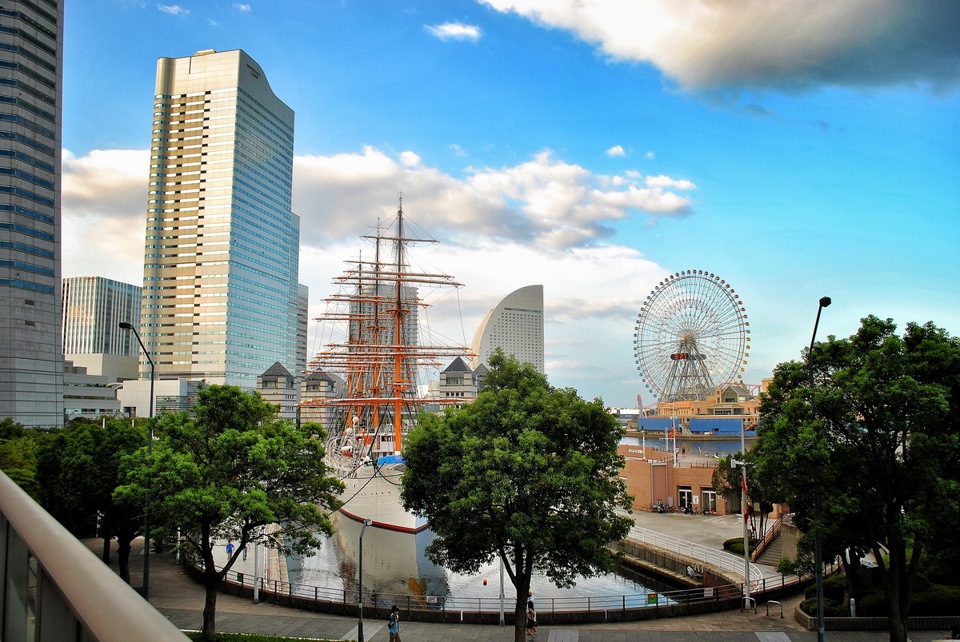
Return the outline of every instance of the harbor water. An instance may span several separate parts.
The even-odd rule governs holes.
[[[363,533],[363,581],[365,594],[400,596],[408,595],[420,598],[472,598],[497,599],[500,594],[500,564],[496,559],[479,570],[477,574],[463,575],[438,566],[425,557],[424,549],[435,536],[428,529],[416,534],[404,533],[368,527]],[[361,524],[335,513],[335,535],[325,540],[314,556],[288,559],[288,576],[291,583],[349,592],[356,591]],[[564,598],[584,598],[602,596],[632,596],[628,602],[645,601],[648,593],[671,590],[666,586],[647,579],[642,583],[612,573],[598,577],[578,578],[574,587],[558,589],[546,576],[535,574],[532,583],[532,591],[537,599]],[[516,592],[504,571],[504,593],[507,604],[512,604]]]

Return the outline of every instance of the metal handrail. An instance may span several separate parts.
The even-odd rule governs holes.
[[[655,602],[649,602],[651,593],[643,593],[537,598],[538,613],[561,613],[644,609],[649,607],[712,601],[728,597],[732,591],[739,596],[745,591],[742,583],[713,587],[713,596],[706,596],[703,588],[677,590],[658,593]],[[492,613],[500,610],[500,598],[395,594],[366,592],[365,602],[383,605],[400,604],[407,610],[439,610],[451,612]],[[638,527],[633,527],[630,533],[631,537],[648,544],[725,570],[736,576],[743,577],[743,557]],[[275,600],[296,598],[320,602],[353,605],[358,603],[357,591],[321,587],[260,578],[258,590],[262,600],[272,595]],[[798,577],[781,575],[765,577],[756,565],[751,564],[751,593],[757,595],[799,582]],[[242,586],[254,586],[250,574],[238,573],[228,575],[227,581]]]
[[[782,515],[781,514],[767,531],[762,539],[751,553],[751,560],[756,561],[759,557],[773,541],[782,528]]]
[[[630,531],[630,537],[650,545],[676,553],[685,557],[694,559],[717,567],[743,577],[744,573],[744,562],[743,558],[724,551],[714,549],[698,544],[640,527],[633,527]],[[755,564],[750,564],[750,575],[754,586],[765,579],[761,570]]]
[[[0,632],[0,637],[14,640],[9,631],[27,632],[33,626],[36,634],[32,639],[44,641],[93,640],[100,642],[127,642],[131,640],[149,640],[153,642],[182,641],[188,638],[62,526],[6,475],[0,471],[0,509],[3,533],[0,564],[3,586],[9,587],[11,582],[17,583],[19,591],[5,590],[2,607],[5,630]],[[36,560],[37,592],[35,601],[28,597],[31,571],[31,558]]]
[[[644,593],[553,597],[537,596],[537,613],[563,613],[645,609],[649,608],[692,604],[739,598],[743,591],[739,585],[729,584],[712,587],[710,591],[699,588]],[[499,597],[434,596],[386,593],[366,590],[364,594],[364,603],[385,607],[397,603],[405,612],[414,610],[480,613],[495,613],[501,609]],[[356,588],[349,590],[333,589],[260,578],[259,593],[261,600],[272,598],[276,601],[297,598],[308,601],[341,604],[355,606],[359,602]],[[239,573],[234,576],[228,576],[226,582],[244,587],[253,587],[253,579]]]

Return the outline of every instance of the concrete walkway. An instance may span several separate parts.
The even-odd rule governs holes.
[[[791,615],[799,600],[798,596],[783,602],[785,617],[781,620],[779,610],[771,609],[771,615],[767,616],[762,602],[757,612],[736,610],[702,615],[620,623],[549,627],[541,626],[536,639],[540,642],[652,642],[678,641],[707,642],[816,642],[817,634],[800,628]],[[328,615],[264,603],[255,604],[249,599],[220,594],[217,603],[217,630],[224,632],[273,634],[315,640],[357,640],[357,618]],[[151,554],[150,603],[182,630],[199,630],[202,625],[204,589],[185,573],[170,553]],[[705,545],[714,545],[736,535],[741,527],[738,516],[694,516],[690,515],[638,513],[634,515],[639,526]],[[514,639],[512,628],[496,626],[402,622],[402,635],[405,642],[432,642],[466,640],[507,642]],[[890,639],[888,632],[826,632],[828,642],[877,642]],[[364,638],[373,642],[386,642],[388,638],[384,620],[364,620]],[[134,544],[131,565],[131,579],[134,586],[142,583],[142,540]],[[948,631],[920,631],[911,633],[910,639],[919,642],[950,638]],[[91,549],[99,555],[101,540],[86,540]],[[116,568],[115,554],[112,566]]]

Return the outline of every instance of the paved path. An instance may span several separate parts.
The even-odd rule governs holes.
[[[659,619],[636,622],[549,627],[541,626],[536,639],[541,642],[816,642],[817,633],[802,629],[791,616],[800,597],[784,600],[784,619],[772,609],[768,618],[762,603],[757,613],[737,610],[693,616]],[[217,629],[224,632],[273,634],[308,639],[357,640],[357,618],[314,613],[266,603],[253,604],[249,599],[220,594],[218,598]],[[171,553],[151,555],[150,603],[182,630],[198,630],[202,627],[203,589],[177,565]],[[667,515],[641,513],[636,516],[639,527],[654,528],[678,538],[705,544],[730,537],[729,533],[740,526],[738,518]],[[402,634],[405,642],[491,641],[506,642],[513,640],[512,628],[491,625],[446,624],[402,622]],[[878,642],[889,639],[888,632],[840,632],[826,631],[827,642]],[[369,642],[386,642],[388,637],[384,621],[364,620],[364,638]],[[142,582],[142,540],[134,544],[130,577],[135,586]],[[910,640],[920,642],[949,638],[948,631],[919,631],[911,633]],[[90,548],[99,554],[100,540],[87,540]],[[112,566],[116,567],[115,554]]]

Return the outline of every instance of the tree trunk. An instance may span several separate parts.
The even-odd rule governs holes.
[[[519,574],[515,577],[516,598],[514,616],[515,642],[525,642],[527,614],[527,604],[530,594],[530,574],[525,575]]]
[[[521,598],[520,592],[518,591],[515,607],[514,616],[515,642],[525,642],[526,618],[526,598]]]
[[[103,544],[102,551],[102,560],[105,564],[109,565],[111,562],[111,547],[112,535],[107,531],[101,532]]]
[[[118,573],[121,579],[130,585],[130,570],[129,565],[131,546],[131,540],[118,533],[117,541],[118,541],[117,553],[118,557]]]
[[[888,622],[891,642],[907,642],[907,625],[906,621],[909,611],[909,591],[906,581],[905,558],[906,546],[899,529],[899,525],[895,525],[888,533],[888,543],[889,565],[886,576],[889,615]]]
[[[216,631],[216,607],[219,583],[220,583],[219,575],[215,573],[211,574],[205,572],[205,600],[203,614],[203,625],[201,633],[203,640],[211,642],[215,641]]]

